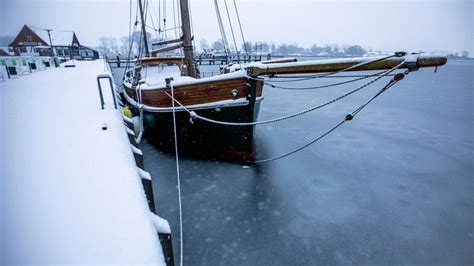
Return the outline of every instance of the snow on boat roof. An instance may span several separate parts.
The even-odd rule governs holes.
[[[0,263],[9,265],[28,264],[140,264],[164,265],[164,260],[155,225],[164,226],[162,220],[150,218],[150,213],[125,130],[120,112],[114,108],[107,81],[102,82],[107,106],[101,111],[96,80],[97,74],[110,74],[102,60],[91,61],[75,61],[76,68],[55,68],[9,79],[0,83],[0,102],[2,106],[0,140],[1,193],[0,208],[1,212]]]
[[[202,83],[219,81],[228,79],[241,78],[246,77],[247,75],[245,70],[236,71],[231,73],[217,75],[215,76],[198,79],[186,76],[180,76],[179,70],[172,70],[174,68],[168,67],[170,70],[166,70],[166,66],[164,71],[157,71],[158,67],[151,67],[142,69],[141,73],[147,73],[146,75],[142,74],[145,81],[145,84],[140,85],[140,89],[145,90],[158,89],[166,87],[165,79],[171,77],[174,79],[171,83],[174,86],[184,86],[198,84]],[[128,83],[130,88],[130,83]]]

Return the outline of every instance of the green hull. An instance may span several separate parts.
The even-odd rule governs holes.
[[[211,123],[197,119],[191,123],[189,114],[183,110],[176,112],[176,121],[178,144],[178,150],[181,155],[188,155],[198,157],[250,162],[254,160],[254,146],[253,139],[255,126],[228,126]],[[144,115],[145,137],[153,144],[166,151],[174,151],[173,113],[169,112],[154,113],[145,111]],[[247,105],[197,110],[198,115],[219,121],[236,122],[252,122],[257,120],[260,105],[260,101],[251,102]]]

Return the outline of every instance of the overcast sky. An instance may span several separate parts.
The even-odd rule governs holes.
[[[356,44],[384,51],[404,50],[411,51],[458,51],[467,50],[473,56],[474,0],[390,0],[371,1],[325,0],[236,0],[239,10],[245,37],[249,41],[272,41],[278,43],[297,44],[308,47],[314,44]],[[128,34],[130,0],[3,0],[0,16],[0,35],[15,35],[21,28],[24,23],[54,30],[74,30],[82,44],[92,46],[99,45],[98,37],[105,36],[121,37]],[[196,40],[207,39],[210,43],[220,37],[213,0],[191,0],[193,26]],[[171,28],[173,24],[172,1],[168,1],[167,24]],[[149,0],[154,13],[153,18],[158,21],[158,0]],[[232,0],[227,0],[234,23],[234,31],[238,32]],[[224,21],[228,24],[223,0],[218,0],[221,4],[221,11]],[[239,34],[237,38],[239,47],[242,41]],[[137,5],[133,0],[133,11]],[[232,36],[228,28],[228,37]]]

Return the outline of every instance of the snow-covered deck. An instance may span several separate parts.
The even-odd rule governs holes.
[[[110,73],[102,60],[82,62],[75,61],[76,68],[55,68],[14,79],[0,81],[1,120],[0,143],[1,156],[0,243],[0,264],[20,264],[29,263],[52,264],[79,263],[92,264],[115,263],[136,264],[165,264],[156,230],[151,220],[150,213],[121,116],[120,111],[114,109],[111,95],[105,94],[106,108],[101,110],[96,79],[97,75]],[[104,82],[104,93],[110,92],[109,86]]]

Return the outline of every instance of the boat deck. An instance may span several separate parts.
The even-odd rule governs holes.
[[[163,255],[156,230],[152,222],[149,209],[120,111],[114,108],[108,83],[104,81],[105,109],[101,110],[96,77],[100,74],[111,74],[103,60],[74,62],[75,67],[59,67],[16,77],[0,82],[1,116],[2,126],[0,138],[1,156],[1,229],[2,263],[14,265],[29,263],[52,264],[78,263],[93,264],[111,263],[164,265]]]

